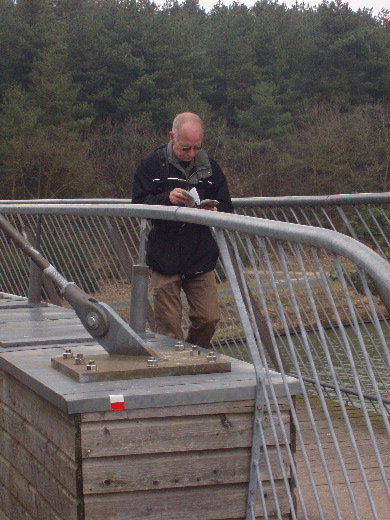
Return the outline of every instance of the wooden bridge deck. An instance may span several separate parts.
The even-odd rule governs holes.
[[[352,409],[348,411],[358,452],[357,456],[339,406],[331,403],[329,407],[334,433],[337,439],[346,468],[347,480],[344,476],[328,424],[318,398],[311,398],[311,406],[329,474],[330,487],[319,454],[319,449],[303,399],[298,396],[296,400],[299,428],[296,445],[296,462],[298,479],[306,511],[306,517],[310,520],[334,520],[337,516],[330,489],[333,488],[341,518],[348,520],[375,520],[359,466],[363,467],[377,512],[378,520],[390,520],[390,504],[379,469],[376,456],[360,410]],[[0,340],[2,344],[0,351],[14,348],[23,349],[39,348],[54,341],[59,343],[86,342],[92,339],[80,324],[78,319],[70,309],[47,307],[44,313],[37,312],[37,307],[29,306],[25,300],[11,300],[0,297]],[[381,418],[374,415],[372,422],[380,456],[388,477],[390,473],[390,449],[389,440]],[[310,468],[315,482],[315,492],[312,488],[302,453],[302,442],[309,457]],[[349,495],[347,483],[349,483],[357,503],[358,513],[354,512]],[[298,507],[298,520],[305,518],[302,505]],[[317,505],[315,494],[321,506]]]
[[[330,486],[321,460],[318,447],[310,421],[307,409],[302,398],[298,396],[296,400],[298,420],[303,437],[303,443],[309,456],[310,466],[323,516],[319,512],[314,494],[304,462],[301,444],[297,442],[296,462],[299,480],[309,520],[334,520],[337,516],[330,488],[333,487],[340,516],[346,520],[370,520],[374,518],[361,471],[359,469],[359,462],[364,470],[379,520],[390,520],[390,503],[384,485],[379,466],[361,410],[354,408],[347,410],[352,428],[358,454],[357,456],[338,403],[327,403],[333,427],[345,466],[347,480],[343,473],[330,430],[318,398],[311,398],[311,409],[315,418],[316,426],[329,473]],[[388,480],[390,476],[390,445],[388,436],[380,416],[372,415],[372,422],[377,446]],[[347,485],[348,479],[357,507],[357,513],[353,509]],[[298,518],[304,518],[301,506]]]

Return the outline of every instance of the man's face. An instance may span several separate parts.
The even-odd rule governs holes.
[[[197,123],[187,123],[182,125],[179,131],[177,138],[174,136],[173,132],[169,132],[169,136],[172,143],[173,152],[180,161],[191,161],[197,154],[202,147],[203,131],[202,127]]]

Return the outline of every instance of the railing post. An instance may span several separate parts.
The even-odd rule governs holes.
[[[147,283],[137,295],[133,294],[133,291],[139,291],[139,281],[133,285],[133,280],[141,278],[148,280],[148,268],[142,264],[142,269],[138,269],[139,264],[133,266],[118,230],[113,227],[108,217],[105,218],[111,245],[124,272],[127,279],[132,286],[132,291],[133,296],[130,296],[130,318],[135,320],[135,325],[141,333],[145,331],[145,318],[148,323],[151,330],[155,331],[155,322],[153,309],[147,297]],[[145,254],[146,230],[146,220],[141,218],[141,226],[139,262],[144,264]],[[140,319],[140,324],[138,321],[138,310],[136,302],[139,302],[141,297],[146,297],[146,317]],[[134,302],[132,304],[132,297]]]
[[[225,237],[222,229],[215,229],[215,233],[220,253],[225,269],[226,274],[231,286],[238,312],[245,334],[256,376],[255,410],[254,411],[252,440],[251,457],[249,472],[248,493],[247,497],[246,520],[255,520],[256,514],[255,512],[258,493],[258,489],[261,485],[261,478],[259,472],[259,466],[261,454],[262,442],[260,431],[265,398],[264,394],[265,390],[265,375],[249,316],[247,312],[237,275],[234,269],[233,264],[228,248]],[[263,494],[260,492],[260,500],[263,500]]]
[[[139,256],[139,264],[132,267],[132,288],[130,304],[130,325],[133,330],[138,333],[144,333],[146,327],[147,305],[149,270],[145,263],[146,249],[146,233],[147,219],[141,219],[140,243]]]
[[[39,304],[41,302],[42,286],[42,282],[43,274],[41,269],[30,259],[29,281],[28,290],[28,299],[29,303],[35,304]],[[40,247],[40,243],[41,223],[42,218],[40,214],[37,217],[37,224],[35,240],[35,246],[34,243],[34,239],[31,232],[27,227],[23,226],[23,234],[28,241],[39,251]]]

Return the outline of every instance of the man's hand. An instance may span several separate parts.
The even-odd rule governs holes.
[[[211,211],[218,211],[217,207],[214,205],[203,205],[203,206],[199,208],[199,209]]]
[[[188,205],[189,201],[188,197],[184,194],[183,195],[183,190],[180,188],[175,188],[170,192],[169,197],[170,202],[174,205],[179,205],[183,204]]]
[[[191,202],[190,200],[186,195],[181,188],[175,188],[170,192],[169,197],[170,202],[174,205],[184,205],[191,206]],[[214,205],[216,204],[212,204],[208,205],[204,204],[198,209],[202,209],[212,211],[218,211],[216,206]]]

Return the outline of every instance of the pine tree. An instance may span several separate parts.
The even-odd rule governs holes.
[[[66,70],[63,54],[59,48],[50,48],[41,52],[39,57],[34,63],[30,78],[31,83],[28,92],[18,87],[8,89],[0,120],[3,136],[1,177],[4,192],[11,198],[44,198],[81,195],[91,181],[89,175],[89,164],[86,154],[86,148],[81,139],[80,130],[89,126],[91,119],[81,117],[82,110],[77,101],[77,90],[73,85],[70,75]]]

